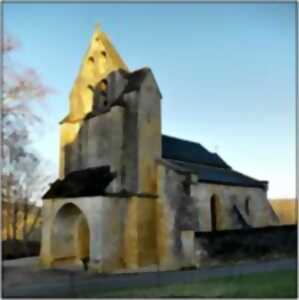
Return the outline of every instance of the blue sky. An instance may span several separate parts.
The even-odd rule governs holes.
[[[162,93],[162,125],[163,133],[200,142],[211,151],[217,151],[227,163],[239,171],[262,180],[269,180],[269,197],[295,197],[295,8],[296,3],[207,4],[203,3],[189,4],[53,4],[46,3],[36,4],[6,4],[4,6],[4,29],[18,38],[22,43],[22,48],[16,53],[15,58],[24,65],[36,68],[46,82],[57,91],[47,99],[47,110],[43,111],[48,121],[47,130],[39,137],[37,146],[46,158],[53,162],[58,170],[58,122],[67,114],[69,93],[97,22],[108,35],[131,71],[148,65],[153,71]]]

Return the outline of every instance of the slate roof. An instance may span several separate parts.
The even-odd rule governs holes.
[[[245,175],[234,170],[228,165],[225,162],[220,156],[214,153],[210,152],[200,144],[164,135],[162,137],[162,158],[170,162],[174,165],[184,169],[189,172],[197,174],[199,178],[199,182],[214,183],[233,186],[256,187],[266,189],[267,187],[267,182],[258,180]]]
[[[74,197],[91,196],[104,195],[106,187],[108,186],[111,181],[115,178],[115,174],[110,172],[110,166],[103,166],[101,167],[89,168],[84,170],[76,171],[70,173],[62,180],[59,179],[52,183],[49,190],[45,194],[42,198],[44,199],[49,198],[61,198]]]
[[[162,139],[162,157],[166,159],[172,159],[187,162],[202,164],[207,165],[224,168],[230,168],[230,166],[225,163],[220,156],[215,153],[210,152],[205,148],[201,144],[172,137],[163,134]]]
[[[202,165],[191,163],[178,161],[174,161],[170,160],[172,164],[176,165],[198,175],[198,182],[215,183],[219,183],[219,184],[236,186],[253,187],[266,188],[267,182],[265,181],[260,181],[228,168],[221,168],[211,167],[206,165]]]

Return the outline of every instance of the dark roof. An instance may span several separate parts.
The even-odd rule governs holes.
[[[172,137],[163,134],[162,139],[162,157],[166,159],[178,160],[181,161],[213,166],[223,168],[230,168],[217,154],[210,152],[205,148],[201,144]]]
[[[197,180],[200,182],[212,183],[216,183],[226,185],[240,186],[249,187],[253,187],[266,188],[268,182],[264,181],[260,181],[240,173],[231,169],[225,168],[219,168],[191,163],[179,161],[172,161],[170,160],[172,164],[176,165],[198,175],[199,179]]]
[[[57,198],[78,197],[91,196],[104,195],[106,187],[108,186],[111,181],[115,178],[115,174],[110,172],[110,166],[103,166],[101,167],[89,168],[84,170],[76,171],[70,173],[62,180],[58,179],[53,183],[43,197],[43,199],[50,198]]]
[[[265,189],[267,186],[267,182],[261,181],[255,179],[233,170],[222,158],[215,153],[210,152],[199,143],[183,140],[165,135],[162,135],[162,157],[174,165],[196,174],[199,176],[199,182],[216,183],[225,185],[229,185],[251,187],[257,187]]]

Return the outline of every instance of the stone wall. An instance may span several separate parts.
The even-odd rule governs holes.
[[[40,257],[41,263],[44,267],[50,267],[58,263],[62,259],[72,259],[74,264],[80,264],[80,259],[88,254],[90,262],[89,265],[91,269],[97,272],[105,272],[136,271],[145,267],[151,266],[157,269],[157,260],[156,219],[156,198],[152,197],[84,197],[80,198],[56,199],[48,199],[44,201],[43,212],[42,245]],[[86,219],[88,229],[78,224],[82,224],[82,216]]]
[[[75,140],[72,143],[65,145],[64,153],[65,157],[65,174],[75,171],[82,170],[93,167],[106,166],[104,165],[110,166],[112,172],[116,172],[118,175],[110,187],[110,192],[117,192],[121,190],[121,175],[123,155],[122,150],[124,138],[123,126],[124,120],[124,108],[119,106],[115,106],[108,112],[91,118],[84,121]]]
[[[88,197],[61,199],[50,199],[44,200],[43,213],[43,227],[41,257],[41,261],[44,266],[51,266],[56,259],[67,257],[73,258],[78,262],[82,248],[84,253],[89,252],[90,268],[97,272],[132,272],[146,270],[168,270],[194,266],[198,264],[197,252],[205,253],[210,251],[211,243],[202,238],[203,243],[198,244],[198,233],[215,234],[211,230],[211,197],[216,194],[220,202],[219,209],[221,228],[215,232],[224,235],[231,229],[242,228],[241,233],[246,229],[233,210],[233,205],[245,206],[239,209],[249,228],[257,228],[269,225],[268,216],[271,216],[271,210],[269,213],[264,191],[256,189],[197,183],[197,176],[182,172],[178,172],[167,166],[158,164],[157,187],[158,197],[151,195],[146,196],[138,195],[132,196]],[[79,240],[78,229],[79,220],[83,217],[87,219],[89,240]],[[245,200],[249,195],[253,199],[246,209]],[[69,210],[62,210],[71,204],[75,207]],[[256,222],[264,217],[266,221]],[[86,236],[86,230],[83,226],[82,230]],[[245,215],[249,208],[249,215]]]
[[[80,198],[56,199],[48,199],[44,201],[43,212],[42,245],[40,257],[42,265],[49,268],[57,258],[61,257],[61,253],[66,257],[68,256],[72,257],[79,250],[77,244],[73,244],[77,229],[74,225],[75,223],[73,209],[65,211],[62,216],[60,213],[66,206],[70,204],[86,218],[89,229],[89,249],[90,265],[97,270],[101,271],[106,268],[114,269],[123,267],[122,255],[124,248],[123,234],[125,225],[128,202],[128,198],[98,197],[84,197]],[[59,244],[60,249],[58,256],[53,249]],[[72,225],[66,227],[66,222]],[[55,233],[58,233],[58,239]],[[78,218],[80,214],[76,214]],[[76,257],[77,261],[80,258]]]
[[[131,82],[126,87],[127,79],[123,76],[131,76],[119,71],[111,73],[106,79],[107,91],[102,95],[98,87],[91,87],[94,91],[93,109],[83,120],[72,123],[65,119],[61,125],[60,162],[60,178],[71,172],[107,165],[111,167],[112,172],[116,171],[116,178],[110,186],[108,192],[117,193],[124,190],[135,193],[156,193],[157,185],[157,176],[156,159],[161,157],[161,114],[160,102],[161,96],[153,75],[150,69],[144,68],[139,71],[139,87],[127,91],[130,85],[137,83]]]
[[[215,230],[220,231],[249,228],[258,228],[273,225],[277,225],[277,218],[268,202],[266,198],[266,193],[263,189],[257,188],[238,187],[215,184],[199,183],[197,176],[180,170],[175,170],[166,162],[159,161],[159,165],[158,192],[159,196],[157,210],[158,220],[158,248],[160,263],[163,268],[167,269],[191,266],[195,264],[194,243],[194,236],[195,232],[210,232]],[[218,203],[214,213],[217,219],[217,226],[212,228],[212,213],[211,199],[213,196],[217,198]]]
[[[70,103],[69,115],[66,117],[72,122],[83,119],[87,113],[89,113],[93,104],[93,96],[89,86],[95,86],[100,80],[104,79],[112,72],[116,70],[129,70],[109,40],[104,32],[103,32],[97,28],[94,32],[88,48],[83,58],[78,74],[71,91],[69,99]]]
[[[200,183],[191,186],[191,194],[196,200],[196,208],[200,215],[199,218],[199,231],[212,231],[211,224],[211,200],[213,195],[217,197],[219,204],[216,212],[219,216],[220,221],[217,230],[224,230],[244,228],[244,225],[251,227],[263,227],[278,224],[278,220],[270,204],[267,199],[267,193],[263,189],[257,188],[240,187],[217,184]],[[241,217],[246,224],[245,225],[240,219]],[[240,215],[238,218],[238,212]]]
[[[156,207],[156,198],[136,197],[129,198],[124,236],[125,248],[123,255],[125,262],[126,271],[139,271],[149,266],[153,270],[157,270],[157,266],[158,260],[157,260],[156,221],[156,217],[155,213]]]
[[[185,174],[176,172],[170,168],[160,164],[158,168],[158,190],[159,196],[157,204],[157,222],[158,229],[157,233],[158,243],[158,250],[161,269],[169,270],[170,269],[177,269],[184,266],[192,265],[192,258],[189,253],[194,253],[193,242],[194,230],[198,230],[198,217],[193,197],[189,196],[188,187],[186,190],[186,185],[188,185],[188,180],[191,180],[189,176]]]
[[[156,159],[161,158],[161,111],[160,102],[161,96],[153,75],[150,69],[146,69],[146,76],[142,84],[140,91],[137,96],[138,110],[137,129],[138,149],[135,155],[137,154],[138,164],[138,192],[143,193],[157,193],[157,172]]]
[[[289,256],[297,256],[297,225],[286,225],[284,226],[277,226],[236,230],[231,230],[215,232],[199,232],[195,233],[195,253],[197,266],[209,265],[222,262],[243,260],[246,259],[259,259],[267,257],[276,257],[280,255]]]

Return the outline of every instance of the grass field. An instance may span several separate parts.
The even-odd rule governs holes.
[[[130,289],[126,288],[103,292],[98,293],[94,292],[87,295],[82,295],[83,297],[96,298],[153,298],[168,297],[166,298],[177,297],[212,298],[297,298],[297,275],[296,271],[276,271],[274,272],[270,272],[258,273],[233,277],[227,277],[219,279],[213,279],[201,281],[197,283],[187,284],[179,284],[148,288],[136,288]]]

